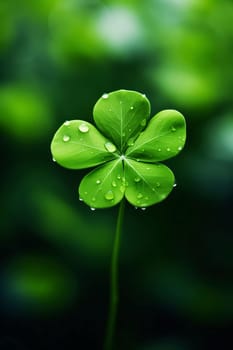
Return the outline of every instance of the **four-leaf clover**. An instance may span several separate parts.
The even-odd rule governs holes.
[[[82,169],[99,165],[83,178],[79,187],[79,197],[92,208],[105,208],[114,206],[122,200],[124,196],[134,206],[144,208],[164,200],[171,191],[174,185],[175,179],[171,170],[160,162],[175,156],[183,149],[186,135],[185,119],[177,110],[164,110],[158,113],[150,121],[150,104],[145,95],[134,91],[118,90],[102,96],[95,104],[93,114],[97,128],[88,122],[81,120],[66,121],[57,131],[52,141],[51,149],[54,160],[64,167],[72,169]]]

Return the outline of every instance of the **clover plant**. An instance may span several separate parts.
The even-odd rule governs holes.
[[[165,199],[172,190],[175,183],[174,173],[162,162],[177,155],[184,147],[186,135],[185,119],[182,114],[175,110],[163,110],[150,119],[150,103],[144,94],[134,91],[122,90],[103,94],[94,107],[93,114],[96,127],[84,120],[76,120],[66,121],[56,132],[52,141],[51,148],[53,159],[62,166],[71,169],[80,169],[98,166],[83,178],[79,186],[79,197],[93,210],[97,208],[109,208],[120,203],[115,240],[112,258],[110,311],[105,345],[105,349],[112,349],[118,296],[117,287],[117,264],[120,234],[121,234],[125,199],[134,206],[144,209]]]

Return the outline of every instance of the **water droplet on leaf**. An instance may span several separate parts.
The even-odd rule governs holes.
[[[146,124],[146,119],[143,119],[140,124],[142,124],[140,125],[144,127]]]
[[[79,196],[79,201],[83,201],[84,200],[80,197]]]
[[[142,193],[138,193],[137,198],[140,199],[143,197]]]
[[[87,133],[89,130],[89,126],[87,124],[83,123],[81,124],[80,124],[78,128],[80,132],[85,133]]]
[[[96,184],[100,184],[102,182],[100,180],[96,180]]]
[[[69,126],[70,125],[70,121],[65,121],[64,124],[65,126]]]
[[[168,147],[167,150],[169,152],[172,150]]]
[[[176,130],[176,129],[173,125],[171,128],[172,132],[175,132]]]
[[[66,135],[63,136],[63,141],[66,142],[68,142],[70,139],[70,137]]]
[[[134,144],[134,139],[132,138],[130,138],[127,143],[128,146],[133,146]]]
[[[56,160],[53,156],[52,161],[55,162],[56,162]]]
[[[97,209],[93,207],[89,208],[93,211],[95,211]]]
[[[106,93],[105,92],[102,96],[103,99],[108,99],[109,95]]]
[[[113,143],[109,142],[106,142],[104,146],[105,146],[106,150],[111,153],[115,152],[116,151],[116,147]]]
[[[113,187],[117,187],[117,185],[115,181],[112,181],[112,185]]]
[[[141,207],[141,210],[145,211],[146,209],[146,207]]]
[[[174,183],[173,187],[176,187],[177,185],[178,184]]]
[[[134,181],[138,183],[139,182],[141,181],[141,178],[139,177],[135,177]]]
[[[110,189],[105,195],[105,199],[110,200],[114,199],[114,194]]]
[[[179,151],[183,149],[182,148],[180,145],[178,148]]]
[[[120,191],[123,193],[125,190],[125,188],[122,184],[120,187]]]
[[[161,152],[161,148],[158,148],[158,152]]]
[[[131,106],[130,109],[133,110],[134,108],[135,107]]]
[[[96,201],[96,198],[94,197],[92,197],[92,201]]]

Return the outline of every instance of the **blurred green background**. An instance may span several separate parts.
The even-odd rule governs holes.
[[[233,192],[233,4],[231,0],[105,0],[1,0],[0,5],[0,121],[2,158],[1,175],[1,199],[0,242],[1,246],[0,291],[1,324],[0,333],[0,349],[101,349],[108,308],[109,266],[117,212],[117,208],[92,211],[78,200],[77,191],[79,183],[86,171],[68,171],[51,162],[50,143],[57,128],[67,119],[83,119],[92,122],[92,108],[101,94],[122,88],[136,90],[146,94],[152,105],[152,115],[162,109],[173,108],[183,113],[187,121],[188,135],[186,147],[180,156],[167,162],[176,175],[177,186],[167,200],[144,211],[136,210],[127,204],[120,260],[120,290],[121,296],[117,334],[117,350],[165,350],[228,349],[232,348],[233,298],[233,233],[232,226]]]

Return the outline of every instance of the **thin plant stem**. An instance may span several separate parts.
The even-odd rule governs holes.
[[[125,199],[122,199],[119,208],[116,227],[116,231],[115,236],[111,262],[110,291],[110,302],[108,320],[107,324],[105,342],[104,346],[104,350],[113,350],[114,344],[114,338],[116,322],[117,314],[117,308],[119,299],[118,282],[118,267],[119,251],[122,229],[124,213],[125,203]]]

